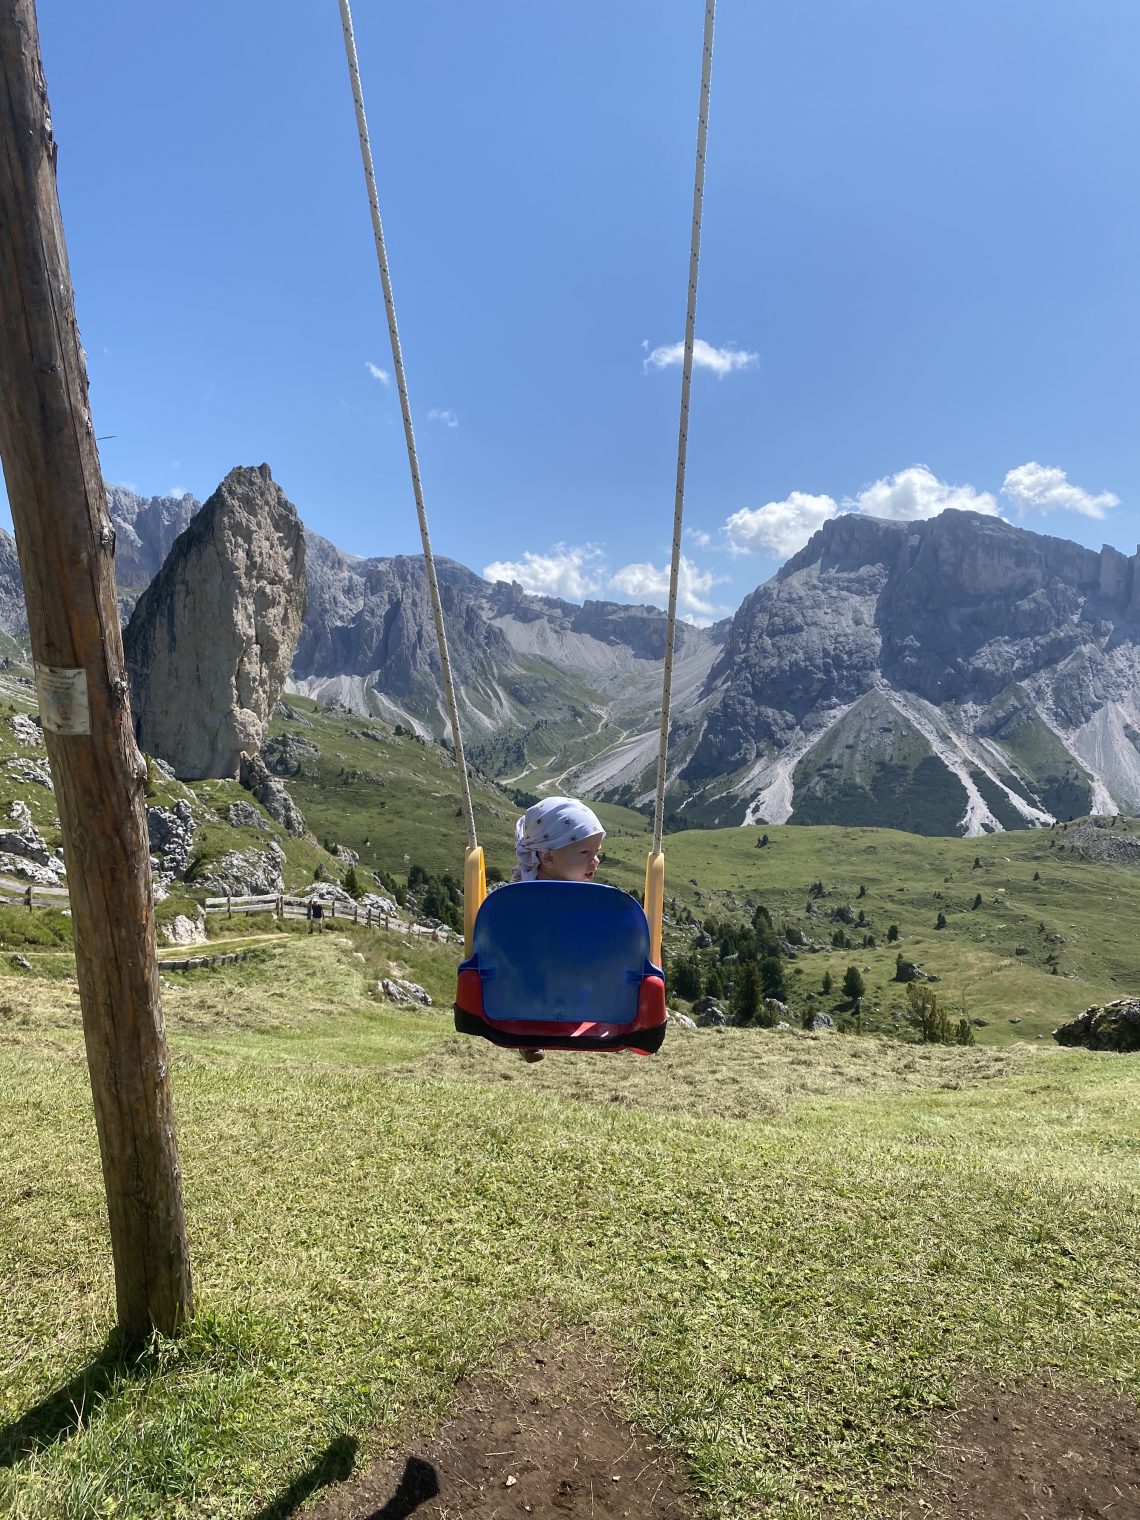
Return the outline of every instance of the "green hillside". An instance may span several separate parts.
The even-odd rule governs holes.
[[[383,1451],[418,1451],[443,1416],[464,1410],[464,1375],[540,1355],[571,1328],[606,1358],[619,1409],[662,1442],[689,1483],[693,1520],[855,1520],[899,1513],[935,1483],[931,1415],[999,1385],[1071,1389],[1075,1408],[1140,1389],[1133,1265],[1140,1247],[1140,1065],[1026,1043],[1006,1050],[917,1049],[886,1040],[758,1031],[672,1032],[660,1057],[551,1056],[537,1069],[449,1031],[450,952],[363,931],[254,939],[255,958],[215,972],[166,973],[164,993],[198,1315],[185,1334],[127,1358],[116,1348],[105,1210],[73,979],[0,966],[0,1509],[14,1520],[248,1520],[295,1515]],[[445,1009],[403,1013],[376,1000],[376,976],[394,967],[428,985]],[[515,1474],[520,1514],[536,1481],[491,1440],[493,1484]],[[566,1514],[588,1516],[590,1495],[569,1487]],[[697,865],[692,838],[676,848]]]

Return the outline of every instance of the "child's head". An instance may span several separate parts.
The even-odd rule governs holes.
[[[606,832],[597,817],[586,804],[572,798],[548,798],[531,806],[516,824],[516,854],[515,881],[537,880],[591,881],[598,866],[599,851]]]

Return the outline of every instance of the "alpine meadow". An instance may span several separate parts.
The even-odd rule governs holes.
[[[1140,16],[1126,0],[791,7],[708,0],[528,7],[201,4],[156,16],[142,1],[0,0],[0,1382],[0,1516],[29,1520],[1140,1520],[1140,547],[1136,348],[1138,200],[1129,195]]]

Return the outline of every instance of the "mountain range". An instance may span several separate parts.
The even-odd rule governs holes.
[[[1106,547],[1099,552],[974,513],[948,510],[934,519],[902,523],[848,513],[831,520],[727,620],[706,629],[678,625],[668,801],[673,826],[784,823],[878,824],[928,834],[974,834],[1045,824],[1089,812],[1140,812],[1140,558]],[[492,775],[536,793],[558,789],[640,805],[652,799],[666,615],[657,608],[593,601],[579,605],[485,579],[452,560],[437,561],[469,757]],[[426,582],[421,560],[404,556],[359,559],[306,530],[308,608],[294,660],[290,688],[439,738],[447,732]],[[124,617],[199,508],[192,496],[142,498],[121,487],[108,488]],[[0,627],[17,641],[26,633],[14,545],[0,536]]]

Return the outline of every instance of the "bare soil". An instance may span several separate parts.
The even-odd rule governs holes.
[[[923,1468],[898,1513],[902,1520],[1140,1520],[1140,1409],[1133,1400],[1094,1387],[1060,1388],[1039,1384],[1013,1389],[1000,1386],[978,1391],[955,1411],[940,1418],[936,1455]]]
[[[623,1419],[614,1406],[612,1390],[622,1381],[614,1361],[582,1331],[554,1344],[533,1345],[515,1353],[504,1371],[483,1374],[458,1387],[454,1414],[432,1437],[389,1452],[363,1472],[324,1494],[305,1520],[538,1520],[692,1520],[697,1512],[687,1497],[681,1460]]]
[[[695,1520],[699,1508],[687,1489],[683,1459],[622,1418],[613,1400],[622,1378],[614,1360],[583,1330],[556,1342],[511,1349],[500,1371],[483,1373],[456,1388],[455,1414],[429,1439],[411,1441],[388,1452],[362,1472],[326,1492],[304,1520],[594,1520]],[[1131,1399],[1092,1387],[1055,1387],[1040,1382],[1015,1389],[1002,1385],[976,1390],[956,1410],[938,1417],[934,1457],[917,1466],[911,1491],[883,1504],[883,1514],[902,1520],[1140,1520],[1140,1407]]]

